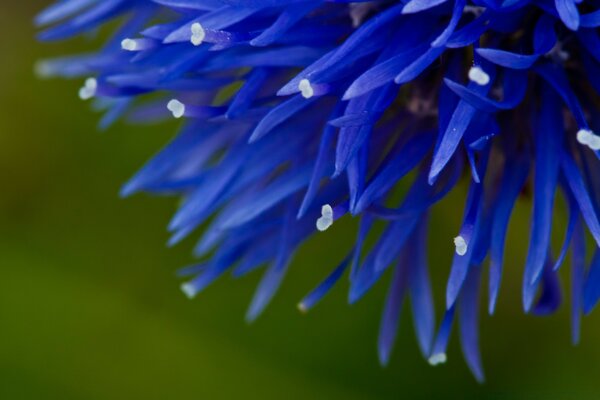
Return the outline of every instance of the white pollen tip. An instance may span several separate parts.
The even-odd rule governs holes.
[[[48,78],[52,76],[53,74],[53,70],[51,66],[48,62],[42,60],[35,63],[34,67],[34,71],[35,75],[39,78]]]
[[[182,285],[181,283],[180,289],[186,296],[188,299],[192,299],[194,298],[196,294],[196,290],[194,288],[192,284],[188,283],[183,283]]]
[[[83,87],[80,88],[79,92],[79,96],[81,100],[86,100],[90,99],[96,95],[97,87],[97,80],[94,78],[88,78],[85,82]]]
[[[127,38],[123,40],[122,39],[121,45],[122,49],[128,51],[135,51],[138,49],[136,41],[132,39]]]
[[[588,145],[593,136],[593,132],[587,129],[580,129],[577,133],[576,137],[578,142],[583,145]]]
[[[593,134],[592,135],[588,143],[589,148],[595,151],[596,151],[600,150],[600,136]]]
[[[454,238],[454,242],[456,254],[460,256],[462,256],[466,254],[468,247],[468,246],[465,240],[462,236],[458,236]]]
[[[307,79],[303,79],[298,83],[298,88],[301,92],[302,96],[307,99],[311,98],[314,94],[314,90],[309,80]]]
[[[167,105],[167,109],[171,112],[174,118],[180,118],[184,115],[185,111],[185,105],[178,100],[177,99],[173,99],[169,101]]]
[[[469,69],[468,75],[469,79],[479,85],[483,86],[487,85],[490,81],[490,77],[489,76],[483,69],[478,66],[474,66]]]
[[[328,204],[324,204],[321,209],[321,216],[316,222],[316,226],[318,230],[322,232],[328,229],[332,225],[334,221],[333,216],[333,208]]]
[[[194,46],[198,46],[202,44],[205,38],[206,34],[206,33],[204,29],[200,23],[196,22],[191,25],[191,35],[190,40],[191,42]]]
[[[301,302],[297,304],[297,308],[300,312],[304,314],[308,312],[308,308],[306,306],[303,302]]]
[[[445,353],[437,353],[429,357],[428,361],[430,365],[435,366],[440,364],[444,364],[447,360],[447,357]]]

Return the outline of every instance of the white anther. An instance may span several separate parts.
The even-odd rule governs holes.
[[[469,69],[468,75],[469,79],[479,85],[484,86],[488,84],[490,80],[490,79],[489,75],[480,67],[478,66],[474,66]]]
[[[600,150],[600,136],[593,134],[592,135],[588,143],[589,148],[595,151],[596,151]]]
[[[122,40],[121,45],[122,49],[128,51],[137,51],[138,49],[137,42],[134,40],[129,38],[125,38],[127,39]]]
[[[321,216],[316,222],[316,226],[319,231],[324,231],[328,229],[332,225],[334,221],[333,216],[333,209],[328,203],[322,206],[321,212]]]
[[[180,118],[184,115],[185,111],[185,105],[178,100],[177,99],[173,99],[168,102],[167,107],[168,110],[171,111],[174,118]]]
[[[187,282],[189,283],[182,283],[180,286],[181,291],[185,294],[187,298],[191,299],[195,297],[196,293],[196,291],[194,287],[191,283]]]
[[[55,74],[53,73],[55,72],[50,63],[46,61],[42,60],[37,62],[36,62],[34,66],[34,71],[35,75],[39,78],[46,78],[50,77]]]
[[[307,99],[311,98],[314,94],[314,90],[309,80],[307,79],[303,79],[298,83],[298,88],[301,92],[302,96]]]
[[[437,353],[429,357],[428,361],[430,365],[434,366],[445,363],[447,361],[447,357],[445,353]]]
[[[457,255],[461,256],[465,255],[467,251],[468,247],[467,243],[463,237],[459,235],[459,236],[455,237],[454,240],[455,250]]]
[[[97,89],[97,80],[94,78],[88,78],[85,82],[83,87],[81,87],[79,91],[79,95],[80,99],[85,100],[87,100],[95,96]]]
[[[577,133],[576,137],[578,142],[583,145],[587,145],[591,142],[590,141],[594,135],[593,132],[587,129],[580,129]]]
[[[307,313],[308,311],[308,309],[305,304],[301,302],[302,303],[298,303],[297,306],[298,310],[302,313]]]
[[[600,150],[600,136],[595,134],[589,129],[581,129],[577,132],[576,137],[577,141],[581,144],[587,146],[591,149],[595,151]]]
[[[204,29],[200,23],[196,22],[191,25],[191,36],[190,40],[193,45],[195,46],[199,46],[204,41],[206,34],[205,30]]]

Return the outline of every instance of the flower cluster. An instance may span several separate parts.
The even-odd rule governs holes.
[[[443,363],[455,313],[458,319],[461,343],[467,363],[478,380],[484,379],[478,348],[478,309],[482,264],[489,258],[489,312],[493,314],[501,282],[506,232],[513,207],[522,192],[532,193],[533,203],[529,248],[523,270],[522,300],[525,312],[552,313],[562,301],[557,272],[571,248],[571,302],[574,342],[578,338],[581,313],[591,311],[600,296],[600,258],[597,253],[586,267],[586,235],[600,245],[599,200],[600,110],[600,40],[596,27],[600,25],[600,11],[588,0],[411,0],[405,1],[281,0],[61,0],[37,16],[41,40],[60,40],[91,31],[114,19],[119,28],[98,52],[45,61],[38,65],[39,74],[88,78],[78,94],[104,112],[103,127],[121,117],[136,121],[151,121],[171,116],[186,121],[178,135],[122,188],[125,196],[141,191],[181,195],[184,201],[169,225],[173,245],[207,223],[194,254],[204,261],[181,272],[190,278],[181,288],[191,298],[224,273],[240,276],[263,266],[266,270],[247,313],[248,321],[256,318],[270,301],[283,280],[294,252],[307,237],[328,229],[342,216],[359,219],[355,243],[338,267],[298,304],[302,311],[310,310],[348,270],[350,303],[359,300],[389,268],[393,275],[381,322],[378,354],[383,365],[388,361],[397,331],[399,309],[409,295],[420,349],[431,364]],[[428,215],[431,207],[451,191],[461,179],[470,181],[462,222],[453,241],[455,250],[447,284],[445,314],[437,331],[427,265]],[[564,197],[570,213],[562,247],[553,254],[550,243],[556,194]],[[386,226],[372,247],[362,245],[376,223]],[[399,203],[392,194],[401,181],[411,185]]]

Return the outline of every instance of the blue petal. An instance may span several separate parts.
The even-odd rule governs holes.
[[[438,363],[442,363],[446,361],[446,351],[454,319],[455,313],[455,307],[453,306],[445,311],[445,313],[434,343],[432,352],[429,359],[430,364],[436,365]]]
[[[78,13],[97,2],[99,0],[71,0],[69,1],[64,1],[53,4],[40,13],[35,18],[35,22],[37,26],[50,25]]]
[[[568,28],[575,31],[579,28],[580,21],[580,17],[574,0],[555,0],[556,9],[561,19]]]
[[[566,196],[569,210],[569,214],[567,227],[565,232],[565,236],[561,250],[557,259],[553,267],[553,270],[557,271],[560,267],[565,259],[567,251],[569,247],[575,228],[577,222],[579,218],[579,210],[576,202],[569,190],[567,189],[564,190]]]
[[[561,157],[561,166],[573,195],[577,202],[582,216],[597,245],[600,247],[600,224],[597,217],[594,205],[586,188],[583,179],[580,174],[574,161],[568,153],[563,150]]]
[[[581,316],[584,302],[583,293],[586,249],[585,248],[585,242],[583,226],[579,218],[573,238],[572,253],[571,286],[571,312],[572,340],[573,344],[578,344],[580,337]]]
[[[402,10],[402,14],[410,14],[419,12],[424,11],[442,4],[448,0],[411,0],[405,4]]]
[[[378,346],[379,361],[384,367],[388,364],[391,353],[397,334],[401,308],[405,295],[407,284],[407,269],[403,262],[396,266],[385,303],[379,331]]]
[[[600,251],[596,249],[585,280],[583,291],[583,310],[587,315],[592,311],[600,299]]]
[[[465,101],[461,100],[455,108],[451,118],[446,126],[439,124],[440,132],[444,129],[440,142],[435,151],[429,176],[430,183],[432,184],[453,155],[470,123],[477,111],[477,110]],[[468,88],[474,92],[480,94],[484,94],[488,91],[493,80],[494,79],[490,79],[490,84],[483,86],[473,82],[469,83]],[[490,77],[493,78],[493,73]]]
[[[556,272],[551,269],[552,261],[550,257],[548,257],[548,261],[544,267],[541,279],[542,287],[542,292],[532,310],[534,315],[542,316],[549,315],[555,312],[561,304],[562,298],[560,283]],[[539,286],[539,282],[532,285],[535,289]]]
[[[580,15],[580,25],[581,27],[585,27],[592,28],[600,26],[600,10],[596,10],[596,11],[589,13]]]
[[[417,135],[413,138],[397,153],[387,159],[382,163],[382,167],[375,173],[357,202],[354,212],[357,213],[362,211],[372,203],[376,201],[390,190],[398,181],[415,167],[423,158],[430,149],[433,141],[433,136],[431,132],[424,132]]]
[[[345,169],[352,158],[356,156],[358,150],[365,142],[370,135],[372,130],[372,124],[365,124],[357,126],[348,126],[341,129],[338,136],[338,140],[336,148],[336,156],[334,177],[339,175]],[[375,112],[380,116],[380,112],[388,106],[391,102],[396,93],[393,89],[393,85],[390,84],[372,91],[362,96],[350,100],[345,111],[345,115],[356,115],[359,111],[368,114]],[[370,120],[374,123],[376,120]]]
[[[432,47],[424,53],[413,62],[407,66],[393,79],[396,84],[402,84],[411,81],[416,78],[439,57],[444,51],[444,47]]]
[[[405,51],[376,65],[365,72],[356,79],[344,93],[343,99],[346,100],[362,95],[372,90],[382,86],[390,82],[414,60],[414,58],[422,54],[427,47],[423,45]]]
[[[489,279],[489,314],[494,313],[500,285],[502,274],[506,234],[510,217],[515,203],[525,183],[529,173],[529,164],[526,158],[522,156],[515,163],[507,162],[501,186],[500,185],[498,200],[495,207],[495,213],[493,219],[491,242],[490,266]]]
[[[460,231],[460,235],[465,241],[467,245],[467,251],[464,255],[454,254],[451,270],[448,278],[446,292],[446,309],[453,306],[462,288],[468,272],[472,255],[474,251],[474,242],[478,232],[482,205],[483,185],[472,182],[469,190],[463,223]]]
[[[342,261],[339,266],[335,268],[325,280],[299,302],[298,307],[302,312],[306,312],[313,308],[330,290],[339,280],[349,264],[350,258],[348,257]]]
[[[353,281],[357,274],[363,245],[367,235],[371,228],[374,221],[369,215],[366,215],[361,218],[358,229],[357,237],[355,241],[355,244],[352,257],[351,265],[350,280]]]
[[[453,33],[446,44],[446,47],[451,48],[461,48],[470,45],[479,40],[479,39],[489,28],[489,10],[486,10],[478,17]]]
[[[250,44],[254,46],[266,46],[271,44],[277,40],[281,36],[285,34],[289,29],[306,15],[320,5],[321,1],[314,1],[302,2],[288,6],[277,18],[275,22],[267,29],[263,30],[261,34],[250,41]]]
[[[427,223],[425,222],[418,227],[413,239],[408,244],[411,254],[410,259],[408,259],[408,275],[410,296],[414,326],[420,349],[424,357],[430,356],[435,326],[435,314],[432,293],[428,271],[426,243],[427,239]]]
[[[544,64],[536,67],[535,71],[551,85],[558,93],[569,108],[575,119],[580,129],[587,128],[588,126],[586,119],[580,104],[576,96],[570,87],[566,75],[562,69],[550,64]]]
[[[431,44],[432,47],[437,47],[444,46],[454,32],[463,14],[463,11],[466,4],[466,0],[455,0],[452,13],[451,18],[447,26],[444,30]]]
[[[357,155],[350,162],[346,170],[347,175],[349,199],[349,206],[353,213],[358,198],[363,192],[366,178],[368,161],[368,144],[364,144],[359,150]]]
[[[249,140],[249,143],[255,142],[271,131],[276,127],[302,110],[310,105],[318,99],[315,97],[308,99],[306,99],[299,94],[275,107],[262,119],[254,130]]]
[[[525,311],[529,311],[532,303],[535,288],[534,284],[539,278],[545,263],[550,242],[550,236],[552,224],[552,213],[559,169],[560,150],[563,142],[563,121],[557,96],[547,88],[544,92],[538,123],[534,133],[536,147],[535,151],[536,157],[534,181],[534,198],[533,213],[531,225],[530,243],[526,261],[523,288],[523,303]]]
[[[246,320],[250,322],[254,321],[264,310],[271,300],[280,286],[289,264],[292,255],[290,250],[292,232],[294,221],[291,205],[288,205],[287,215],[282,227],[282,233],[279,242],[277,258],[266,271],[257,288],[246,314]]]
[[[293,171],[280,177],[260,192],[255,194],[249,201],[244,202],[243,206],[232,210],[225,220],[221,224],[222,229],[229,228],[240,225],[249,221],[264,212],[300,189],[307,185],[310,178],[311,171],[308,167],[304,167],[296,171]]]
[[[318,152],[316,158],[312,175],[297,216],[298,219],[302,218],[311,204],[315,197],[321,180],[326,174],[326,170],[333,162],[333,156],[331,148],[336,130],[332,125],[325,125],[320,141]],[[342,108],[338,106],[333,115],[338,115]]]
[[[546,14],[545,14],[540,17],[535,27],[534,34],[534,51],[538,54],[544,54],[552,50],[556,44],[557,40],[556,32],[554,30],[554,19]]]
[[[479,329],[478,329],[480,268],[471,268],[459,303],[459,314],[460,340],[463,354],[469,368],[478,382],[484,382],[484,377],[479,348]]]
[[[447,86],[463,100],[467,102],[474,107],[482,111],[489,112],[496,112],[502,110],[513,109],[521,102],[525,95],[527,88],[527,80],[525,74],[514,71],[506,70],[504,80],[504,88],[505,98],[501,101],[492,100],[480,94],[469,88],[458,84],[447,78],[443,79]]]
[[[478,48],[476,51],[478,55],[492,63],[508,68],[515,69],[528,69],[536,62],[539,57],[537,54],[533,55],[523,55],[497,49],[483,48]]]

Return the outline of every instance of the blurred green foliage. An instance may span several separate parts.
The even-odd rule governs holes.
[[[32,75],[35,60],[83,48],[83,41],[46,45],[36,43],[31,19],[48,2],[36,1],[5,3],[0,12],[0,215],[0,399],[322,399],[470,398],[517,399],[599,399],[600,321],[598,314],[585,318],[581,345],[570,346],[568,308],[563,305],[558,315],[547,319],[522,315],[520,303],[520,279],[528,229],[528,202],[520,202],[511,226],[505,276],[496,317],[481,316],[482,349],[487,378],[485,385],[477,385],[462,361],[458,341],[452,338],[447,365],[432,368],[419,356],[407,306],[401,320],[401,329],[390,367],[382,370],[376,359],[376,339],[385,286],[382,282],[357,305],[348,306],[345,301],[347,285],[344,281],[314,312],[301,316],[294,304],[336,264],[353,238],[343,233],[354,224],[345,220],[326,233],[315,236],[301,250],[270,309],[250,327],[242,319],[260,272],[240,280],[222,279],[191,302],[179,292],[174,270],[190,262],[190,242],[173,249],[166,248],[166,224],[177,200],[140,196],[124,200],[118,198],[118,187],[177,130],[174,123],[151,126],[118,125],[101,134],[96,129],[97,116],[77,99],[76,92],[81,82],[40,81]],[[458,191],[434,211],[430,258],[439,317],[443,311],[443,291],[452,252],[452,241],[461,215],[464,192]]]

